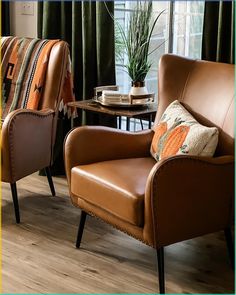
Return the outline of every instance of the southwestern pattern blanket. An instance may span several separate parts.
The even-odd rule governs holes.
[[[2,90],[2,103],[1,118],[4,119],[10,111],[20,108],[33,109],[37,110],[39,107],[45,83],[45,80],[50,53],[52,48],[60,40],[44,40],[27,38],[9,37],[1,37],[1,68],[2,72],[1,76]],[[75,116],[75,110],[68,109],[66,105],[69,102],[75,100],[73,89],[73,84],[71,70],[71,64],[70,57],[68,54],[67,69],[67,74],[65,77],[64,85],[59,110],[64,112],[68,117]]]

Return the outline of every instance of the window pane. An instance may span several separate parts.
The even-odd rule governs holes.
[[[202,34],[203,24],[204,2],[202,1],[175,1],[174,4],[173,27],[173,53],[174,53],[194,58],[201,58],[201,50]]]
[[[146,84],[149,91],[157,93],[157,77],[158,65],[160,57],[164,54],[168,52],[168,38],[169,30],[168,26],[169,18],[169,2],[165,1],[153,1],[153,11],[154,19],[162,12],[158,20],[153,33],[150,44],[150,60],[152,64],[151,68],[147,76],[146,80]]]

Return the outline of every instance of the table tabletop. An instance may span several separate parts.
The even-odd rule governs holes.
[[[127,108],[129,107],[116,108],[118,107],[109,107],[103,106],[92,99],[87,100],[72,102],[68,103],[68,106],[79,108],[83,110],[86,110],[94,112],[104,113],[109,115],[118,116],[124,116],[129,118],[133,118],[142,116],[155,114],[157,110],[157,104],[155,103],[150,104],[146,106],[138,106]]]

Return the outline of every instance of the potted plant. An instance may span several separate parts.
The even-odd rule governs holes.
[[[125,66],[130,77],[132,82],[130,94],[135,95],[140,95],[148,93],[147,88],[145,86],[145,79],[149,70],[150,70],[151,64],[149,59],[149,55],[159,47],[155,48],[152,52],[149,51],[150,43],[153,31],[158,19],[163,12],[159,13],[156,18],[153,19],[152,3],[148,1],[137,1],[137,4],[134,9],[130,14],[128,21],[128,26],[126,31],[117,21],[116,25],[120,34],[119,43],[116,43],[119,49],[119,54],[122,47],[127,55],[127,63]]]

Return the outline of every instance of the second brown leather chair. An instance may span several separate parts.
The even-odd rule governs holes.
[[[150,147],[153,135],[153,130],[133,133],[104,127],[85,127],[77,128],[70,132],[65,143],[65,161],[67,177],[72,203],[82,210],[76,245],[79,249],[82,236],[86,215],[96,216],[118,229],[156,249],[158,259],[159,281],[160,294],[165,292],[164,279],[164,247],[174,243],[224,229],[231,258],[233,264],[233,248],[231,230],[231,226],[233,219],[234,175],[234,65],[192,60],[172,55],[164,55],[161,59],[159,68],[158,101],[158,108],[155,124],[157,124],[163,112],[170,103],[177,99],[188,109],[199,122],[207,126],[217,126],[220,132],[219,142],[215,157],[207,158],[187,155],[170,157],[157,162],[150,156]]]
[[[55,195],[55,192],[50,172],[50,168],[53,158],[53,149],[57,124],[57,115],[65,76],[67,72],[66,61],[69,55],[69,51],[67,43],[63,41],[58,41],[53,46],[50,53],[43,92],[40,102],[39,110],[19,109],[10,112],[3,121],[1,137],[2,142],[1,151],[1,166],[2,170],[1,181],[10,183],[15,212],[16,222],[20,223],[20,216],[17,192],[16,182],[22,178],[44,168],[46,173],[51,190],[52,195]],[[23,45],[23,38],[11,37],[7,37],[9,40],[5,43],[18,42]],[[6,51],[2,58],[5,63],[10,63],[9,59],[10,55]],[[29,58],[34,59],[38,58],[34,50]],[[40,39],[32,39],[32,41],[38,42]],[[22,58],[18,52],[18,59],[21,60]]]

